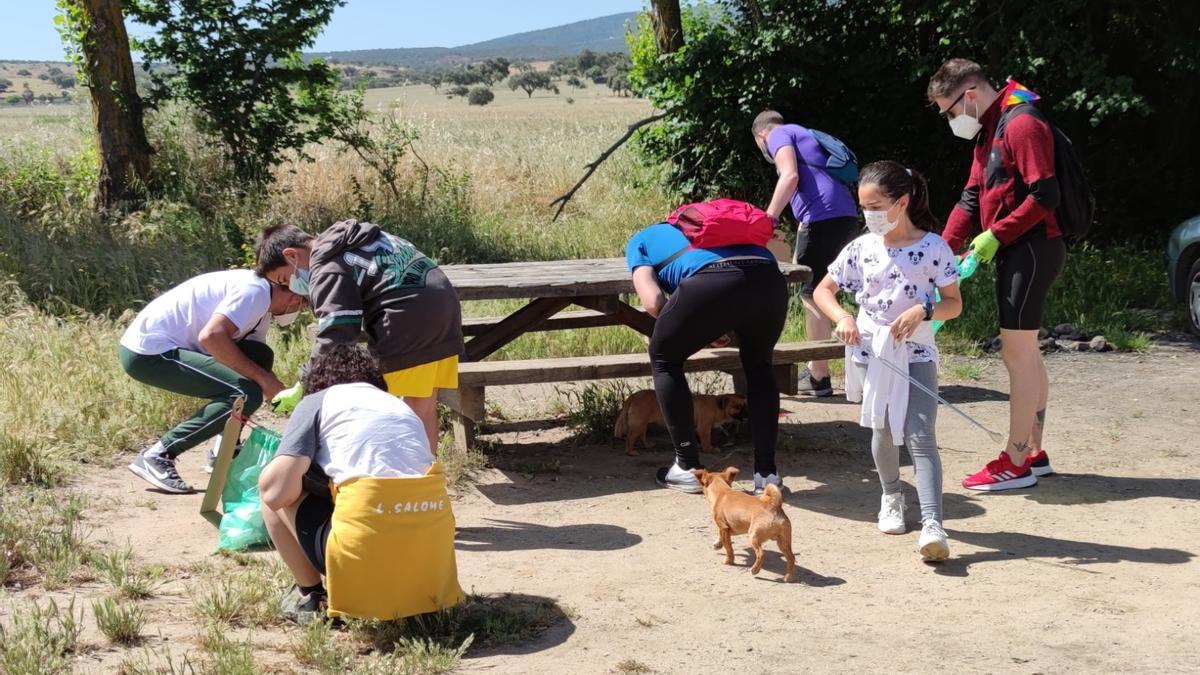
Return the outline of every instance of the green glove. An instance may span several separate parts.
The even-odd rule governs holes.
[[[277,394],[271,401],[273,411],[282,414],[288,414],[297,406],[304,394],[302,384],[298,383],[292,387],[284,390]]]
[[[983,233],[974,238],[971,243],[970,248],[981,263],[990,263],[1000,247],[1001,243],[990,230],[985,230]]]

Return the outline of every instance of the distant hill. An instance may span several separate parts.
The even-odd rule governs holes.
[[[333,59],[343,63],[387,64],[414,69],[451,67],[472,61],[494,57],[503,57],[513,60],[547,60],[574,55],[584,49],[600,52],[628,50],[625,40],[626,24],[634,22],[637,12],[628,12],[577,22],[555,27],[515,34],[457,47],[406,48],[359,50],[312,53],[305,56]]]

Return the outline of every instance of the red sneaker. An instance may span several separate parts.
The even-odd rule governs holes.
[[[1051,467],[1048,455],[1044,450],[1039,449],[1029,455],[1030,464],[1032,472],[1035,476],[1041,477],[1051,475],[1055,473],[1054,469]]]
[[[1030,487],[1037,484],[1037,478],[1032,471],[1029,463],[1022,467],[1015,466],[1006,452],[1001,452],[999,458],[990,462],[980,471],[964,479],[962,484],[964,488],[983,491],[997,491]]]

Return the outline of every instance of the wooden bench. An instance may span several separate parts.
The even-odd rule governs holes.
[[[644,353],[520,360],[464,362],[459,364],[459,389],[442,391],[441,401],[454,411],[453,426],[456,445],[464,448],[473,446],[476,428],[484,419],[484,396],[486,387],[524,384],[646,377],[652,375],[648,355]],[[844,346],[836,340],[784,343],[776,346],[773,359],[774,371],[782,393],[792,395],[797,394],[798,363],[811,360],[835,359],[844,356]],[[685,372],[720,371],[734,375],[735,391],[745,392],[737,348],[703,349],[685,362]],[[585,312],[572,312],[581,316]]]

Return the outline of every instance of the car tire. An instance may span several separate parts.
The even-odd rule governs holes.
[[[1183,290],[1188,311],[1189,327],[1194,334],[1200,335],[1200,258],[1193,262],[1187,278],[1187,283]]]

